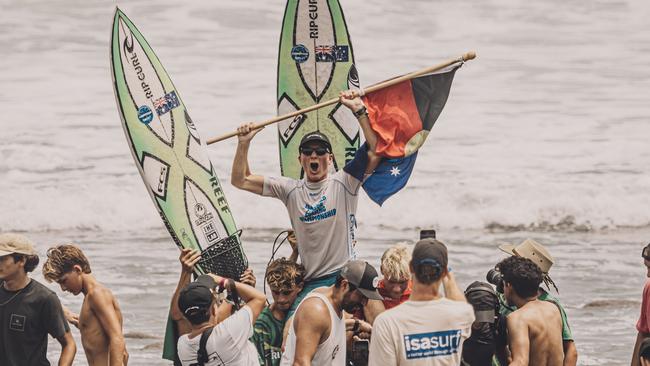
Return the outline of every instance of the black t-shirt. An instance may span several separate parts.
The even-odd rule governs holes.
[[[60,337],[70,330],[65,319],[60,301],[55,293],[42,284],[32,279],[26,287],[18,291],[8,291],[4,288],[4,284],[0,280],[0,366],[32,366],[51,365],[46,357],[48,340],[47,333],[56,338]]]

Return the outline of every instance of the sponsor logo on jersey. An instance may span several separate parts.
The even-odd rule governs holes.
[[[143,124],[147,125],[151,122],[153,118],[153,114],[151,110],[147,105],[143,105],[138,108],[138,118]]]
[[[10,330],[25,332],[26,320],[26,316],[14,314],[11,314],[9,325]]]
[[[336,215],[336,208],[328,211],[325,206],[326,196],[322,196],[318,203],[314,205],[305,204],[306,211],[304,216],[299,217],[300,221],[308,223],[323,220]]]
[[[309,51],[305,46],[301,44],[297,44],[292,48],[291,52],[291,56],[294,61],[298,63],[302,63],[308,60],[309,56]]]
[[[450,330],[446,331],[432,332],[427,333],[409,334],[403,336],[405,355],[407,359],[415,359],[445,356],[457,353],[461,342],[461,330]]]

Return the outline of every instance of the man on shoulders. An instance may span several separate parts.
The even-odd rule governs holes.
[[[232,168],[231,181],[234,186],[260,195],[278,198],[286,205],[297,240],[300,259],[306,270],[306,284],[298,299],[297,303],[310,291],[317,287],[333,285],[338,272],[347,260],[354,257],[354,230],[356,226],[356,215],[358,192],[366,174],[372,173],[381,159],[375,154],[376,136],[372,130],[362,100],[349,91],[341,93],[341,103],[354,112],[357,117],[366,139],[366,145],[358,150],[353,160],[335,174],[328,174],[333,160],[332,147],[327,137],[318,131],[310,132],[303,137],[300,143],[298,159],[304,171],[304,178],[300,180],[282,177],[265,177],[251,173],[248,161],[248,153],[250,141],[260,130],[252,130],[252,124],[243,125],[238,129],[239,140]],[[295,309],[296,303],[290,312]]]
[[[16,234],[6,233],[0,235],[0,365],[7,366],[41,366],[50,364],[46,357],[48,341],[47,333],[58,340],[62,347],[58,365],[72,365],[76,351],[76,346],[63,313],[61,304],[55,293],[40,283],[30,278],[28,273],[33,271],[38,264],[39,259],[31,243],[26,237]]]
[[[376,289],[378,278],[376,270],[370,265],[363,261],[353,260],[346,263],[338,275],[335,282],[332,286],[320,288],[313,291],[304,298],[298,306],[293,320],[289,325],[289,333],[282,358],[281,365],[286,366],[301,366],[305,365],[324,366],[344,366],[346,357],[346,322],[343,311],[351,313],[363,306],[369,299],[382,300]],[[369,334],[371,330],[366,322],[358,323],[356,327],[363,325],[365,329],[353,329]]]
[[[522,365],[551,366],[562,365],[564,358],[562,339],[562,320],[560,312],[555,303],[538,299],[538,289],[543,277],[540,268],[530,259],[515,256],[504,259],[497,265],[503,276],[505,298],[510,305],[516,306],[517,310],[507,316],[508,341],[511,354],[511,366]]]
[[[419,241],[414,248],[409,268],[412,275],[413,285],[409,300],[378,315],[373,324],[373,330],[370,347],[369,366],[394,365],[439,365],[460,365],[463,341],[469,337],[474,319],[473,307],[467,303],[462,292],[458,288],[453,275],[448,269],[448,259],[446,245],[432,238],[428,238]],[[441,283],[445,291],[445,298],[439,291]]]
[[[76,295],[83,293],[84,299],[79,316],[79,328],[86,357],[90,366],[127,365],[128,355],[122,330],[123,321],[121,311],[117,300],[110,290],[97,281],[91,273],[89,261],[81,250],[73,245],[66,244],[51,248],[47,252],[48,257],[43,266],[43,274],[46,280],[58,283],[62,290]]]

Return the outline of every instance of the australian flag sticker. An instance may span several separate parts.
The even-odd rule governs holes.
[[[436,357],[441,356],[445,356],[457,353],[461,342],[461,330],[449,330],[447,331],[413,334],[408,334],[403,336],[405,354],[407,359],[415,359]]]
[[[337,46],[337,45],[332,46],[328,45],[320,45],[315,47],[315,56],[317,62],[348,62],[349,58],[349,47],[346,45]]]
[[[166,94],[161,98],[158,99],[153,102],[157,113],[159,116],[167,113],[180,105],[180,101],[179,101],[175,91],[170,91],[172,92]]]

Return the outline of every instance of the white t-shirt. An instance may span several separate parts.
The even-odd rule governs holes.
[[[345,323],[344,319],[339,317],[329,300],[324,294],[312,290],[301,302],[296,312],[300,311],[300,307],[306,299],[317,297],[326,304],[329,312],[331,326],[329,335],[327,339],[319,344],[311,362],[312,366],[344,366],[346,355],[346,344]],[[287,338],[284,352],[282,355],[281,366],[292,366],[295,358],[297,342],[296,334],[293,322],[289,328],[289,332]]]
[[[248,340],[253,334],[253,318],[251,308],[245,305],[238,311],[214,327],[212,332],[207,341],[206,345],[209,361],[205,366],[222,366],[226,365],[239,366],[259,366],[258,355],[255,346]],[[187,334],[180,337],[177,344],[178,356],[183,366],[191,365],[197,363],[197,353],[199,349],[200,339],[200,335],[190,339]]]
[[[358,192],[362,182],[342,169],[319,182],[310,182],[305,179],[299,180],[283,177],[264,177],[263,196],[275,197],[281,200],[287,208],[298,243],[298,249],[302,263],[306,270],[306,279],[311,279],[330,274],[338,270],[350,259],[356,257],[354,252],[356,220],[355,216],[357,208]]]
[[[442,298],[437,300],[425,301],[407,301],[396,307],[382,313],[374,320],[369,355],[369,366],[382,365],[438,366],[456,366],[460,364],[462,352],[462,343],[470,336],[472,324],[474,320],[474,312],[472,306],[467,303]]]

